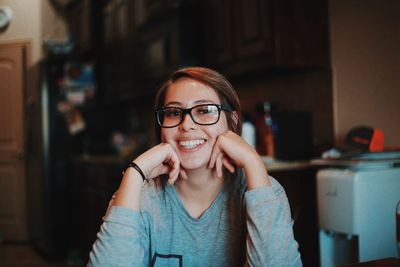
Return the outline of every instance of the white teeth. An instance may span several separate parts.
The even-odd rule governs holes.
[[[193,140],[179,141],[179,145],[184,147],[185,148],[193,148],[204,143],[206,141],[202,139],[196,139],[198,140]]]

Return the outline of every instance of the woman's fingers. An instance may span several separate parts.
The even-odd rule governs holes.
[[[138,157],[135,161],[139,161],[138,165],[145,168],[141,169],[145,172],[147,178],[154,178],[160,175],[164,174],[168,174],[170,180],[173,182],[179,177],[180,163],[178,156],[174,150],[169,144],[165,143],[161,143],[147,151]]]
[[[223,164],[225,168],[226,168],[232,173],[236,172],[235,171],[235,169],[234,165],[232,165],[229,161],[229,160],[224,157],[222,161]]]
[[[232,173],[235,172],[235,167],[228,155],[225,152],[220,139],[222,137],[220,136],[214,145],[213,149],[208,166],[210,168],[215,168],[217,176],[218,177],[222,177],[223,175],[223,169],[224,167],[229,170],[228,171]]]
[[[167,163],[170,167],[170,169],[168,181],[171,185],[172,184],[178,179],[180,171],[180,163],[179,159],[174,150],[170,147],[169,157],[167,161]]]
[[[223,168],[225,167],[229,172],[233,173],[235,172],[235,168],[234,166],[229,160],[224,153],[220,153],[216,158],[215,164],[216,174],[217,172],[217,177],[220,177],[220,179],[223,175]]]
[[[184,169],[181,168],[179,171],[180,177],[184,179],[185,180],[189,179],[188,178],[186,173]]]
[[[220,152],[216,158],[215,163],[215,167],[217,175],[217,177],[221,178],[223,174],[223,166],[222,159],[222,155]]]

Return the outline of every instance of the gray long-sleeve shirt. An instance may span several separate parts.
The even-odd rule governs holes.
[[[91,253],[88,266],[202,266],[302,266],[297,243],[294,239],[290,211],[286,195],[280,184],[270,176],[271,187],[263,187],[247,191],[244,178],[231,187],[225,186],[209,208],[198,219],[192,218],[186,210],[177,193],[174,186],[168,185],[164,188],[157,186],[154,180],[147,181],[143,186],[140,212],[136,212],[123,207],[111,206],[107,213]]]

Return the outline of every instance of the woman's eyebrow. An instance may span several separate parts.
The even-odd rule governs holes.
[[[175,101],[171,101],[167,103],[166,102],[165,106],[169,106],[174,105],[180,106],[183,105],[179,102]]]
[[[199,99],[201,100],[197,100],[193,103],[197,104],[212,103],[214,103],[214,101],[210,99]]]

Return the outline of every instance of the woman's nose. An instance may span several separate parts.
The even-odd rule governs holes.
[[[184,114],[183,120],[180,126],[182,127],[182,129],[186,131],[191,129],[195,129],[196,127],[196,123],[193,121],[191,116],[189,115],[191,114]]]

